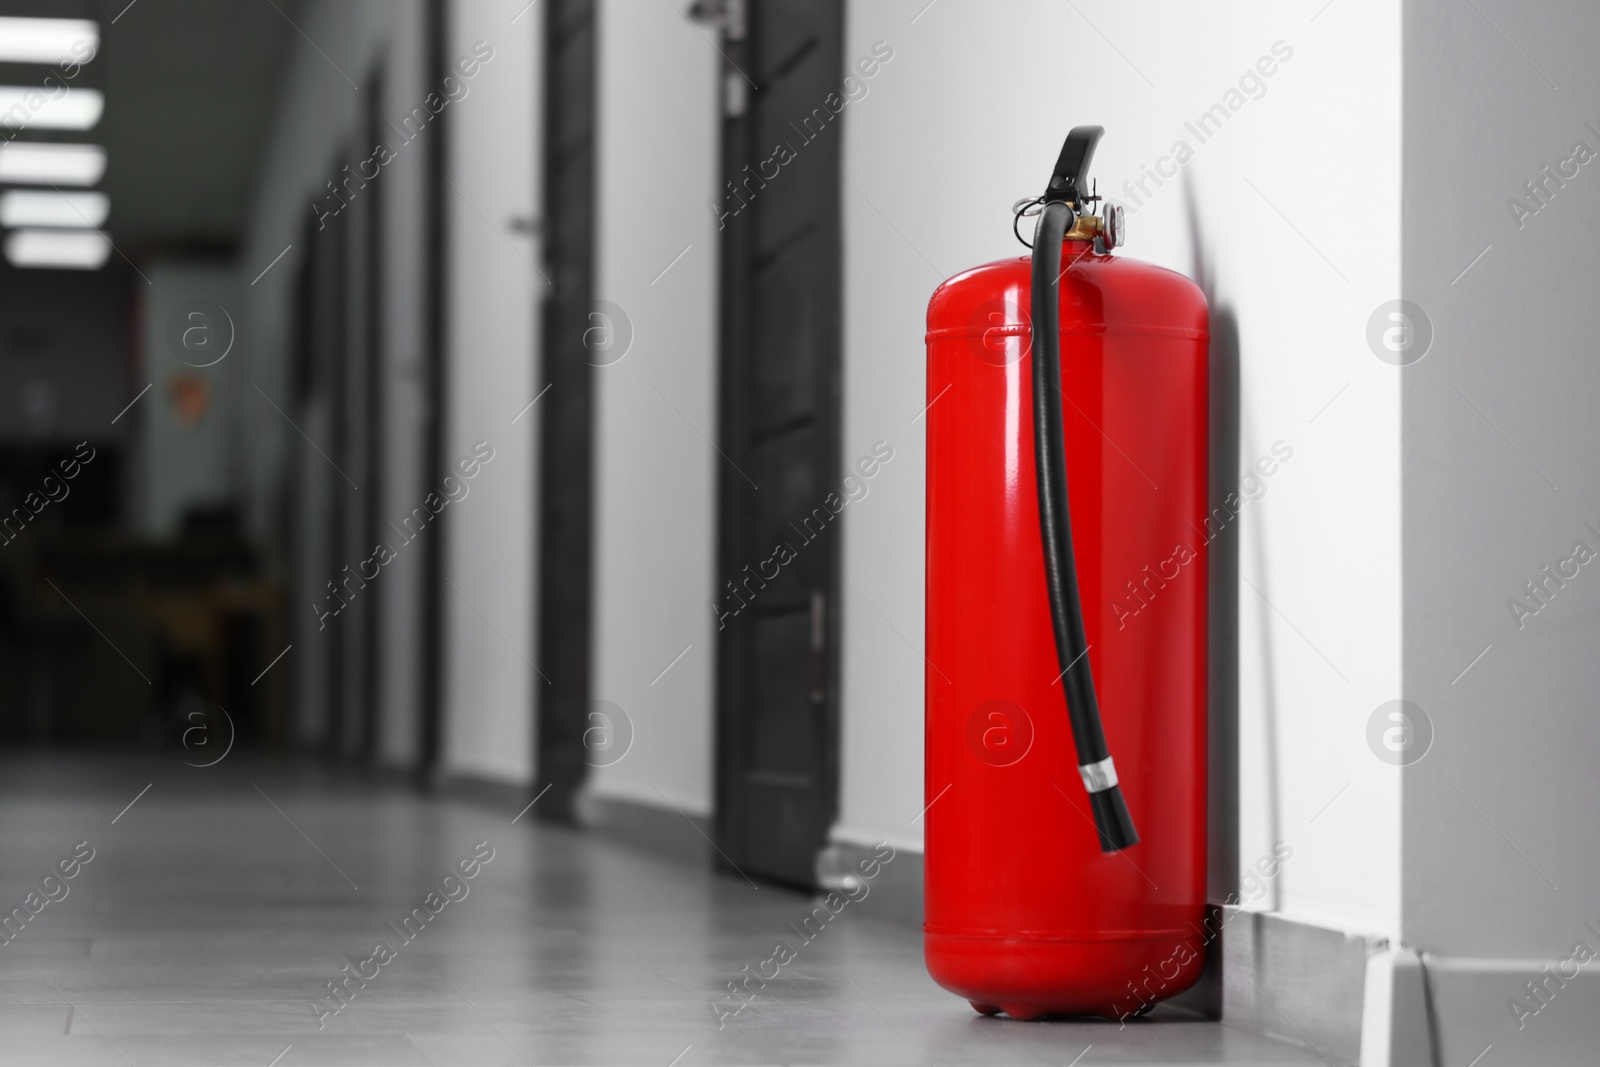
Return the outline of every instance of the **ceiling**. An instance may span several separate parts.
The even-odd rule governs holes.
[[[26,139],[94,140],[107,146],[108,168],[101,186],[110,196],[111,214],[105,227],[118,247],[131,254],[171,249],[229,251],[238,243],[269,137],[274,110],[293,47],[310,48],[288,20],[300,21],[306,0],[135,0],[130,7],[127,0],[0,0],[0,15],[42,15],[91,18],[100,22],[101,50],[73,84],[103,90],[107,103],[99,126],[85,134],[23,134]],[[8,81],[29,73],[29,68],[7,65],[3,70]],[[42,79],[45,68],[31,68]]]

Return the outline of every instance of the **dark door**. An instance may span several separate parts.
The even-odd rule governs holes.
[[[842,0],[749,0],[725,6],[722,25],[728,64],[724,85],[722,243],[721,439],[728,460],[721,475],[718,570],[718,831],[720,848],[739,869],[807,887],[837,807],[838,699],[837,610],[839,532],[827,499],[839,489],[840,188],[841,115],[831,109],[842,79]]]
[[[339,250],[332,307],[336,316],[330,382],[333,417],[329,453],[340,472],[334,481],[332,577],[351,601],[328,636],[333,650],[331,706],[334,752],[346,758],[365,758],[371,743],[371,706],[377,584],[365,580],[361,563],[372,552],[372,518],[381,499],[374,472],[377,454],[372,438],[376,345],[371,329],[374,320],[373,251],[380,183],[375,181],[356,191],[329,229]],[[369,155],[370,126],[361,134],[350,139],[338,160],[341,166]],[[371,81],[366,88],[370,118],[375,95]]]
[[[445,452],[448,375],[446,371],[446,310],[449,293],[446,266],[446,206],[447,132],[451,114],[446,109],[431,124],[422,146],[425,156],[425,240],[424,385],[426,406],[421,437],[422,456],[420,465],[426,486],[437,486],[450,469]],[[419,779],[427,786],[435,785],[441,772],[443,720],[445,640],[443,598],[448,522],[435,524],[421,540],[423,571],[421,587]],[[426,0],[425,13],[428,64],[438,84],[452,72],[447,49],[448,0]]]
[[[342,585],[348,508],[357,505],[355,483],[346,479],[349,461],[345,411],[347,400],[349,218],[342,214],[309,227],[301,278],[302,347],[296,378],[294,424],[307,430],[295,435],[292,443],[301,491],[290,496],[303,511],[295,523],[297,571],[320,615],[313,633],[316,643],[304,642],[308,654],[296,660],[318,692],[320,721],[314,727],[331,753],[343,755],[349,734],[344,695],[349,644],[346,631],[356,618],[349,588]],[[331,157],[329,173],[336,173],[344,158],[339,153]]]
[[[376,545],[388,539],[383,514],[385,436],[384,357],[383,337],[385,262],[384,183],[372,182],[365,191],[363,314],[363,392],[361,416],[364,444],[362,519],[356,547],[357,559],[368,558]],[[369,760],[376,760],[380,716],[379,701],[379,676],[383,610],[381,583],[373,582],[363,593],[366,603],[362,618],[361,707],[363,754]],[[385,82],[381,69],[370,78],[366,91],[366,144],[368,152],[385,137],[383,110]]]
[[[539,790],[550,789],[537,808],[541,818],[570,822],[572,796],[586,773],[583,744],[590,685],[592,446],[593,400],[592,369],[583,340],[591,324],[594,226],[595,0],[546,0],[546,28],[544,257],[552,284],[542,315],[542,371],[539,389],[549,391],[541,407],[540,474],[538,492],[538,664],[548,683],[539,688],[537,725]]]

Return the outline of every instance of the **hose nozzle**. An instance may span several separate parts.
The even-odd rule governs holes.
[[[1135,845],[1139,839],[1119,786],[1113,786],[1106,790],[1089,794],[1092,813],[1099,837],[1101,851],[1105,853],[1117,852]]]

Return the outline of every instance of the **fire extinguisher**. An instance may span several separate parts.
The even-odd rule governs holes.
[[[1030,1019],[1049,1014],[1138,1015],[1199,979],[1205,950],[1208,310],[1200,289],[1177,273],[1111,254],[1124,238],[1123,212],[1092,194],[1085,175],[1103,128],[1073,128],[1042,195],[1013,209],[1038,216],[1031,255],[993,262],[950,278],[932,295],[927,321],[926,732],[925,956],[931,976],[981,1012]]]

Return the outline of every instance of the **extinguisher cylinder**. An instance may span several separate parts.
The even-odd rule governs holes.
[[[1172,271],[1113,254],[1085,218],[1064,237],[1072,212],[1063,204],[1050,208],[1051,228],[1036,241],[1039,257],[1013,256],[961,272],[934,292],[927,313],[925,737],[925,955],[930,976],[982,1012],[1029,1020],[1052,1014],[1092,1014],[1127,1020],[1198,982],[1206,961],[1208,522],[1208,311],[1199,287]],[[1097,128],[1076,129],[1045,197],[1087,208],[1083,173]],[[1093,721],[1079,712],[1099,701]]]

